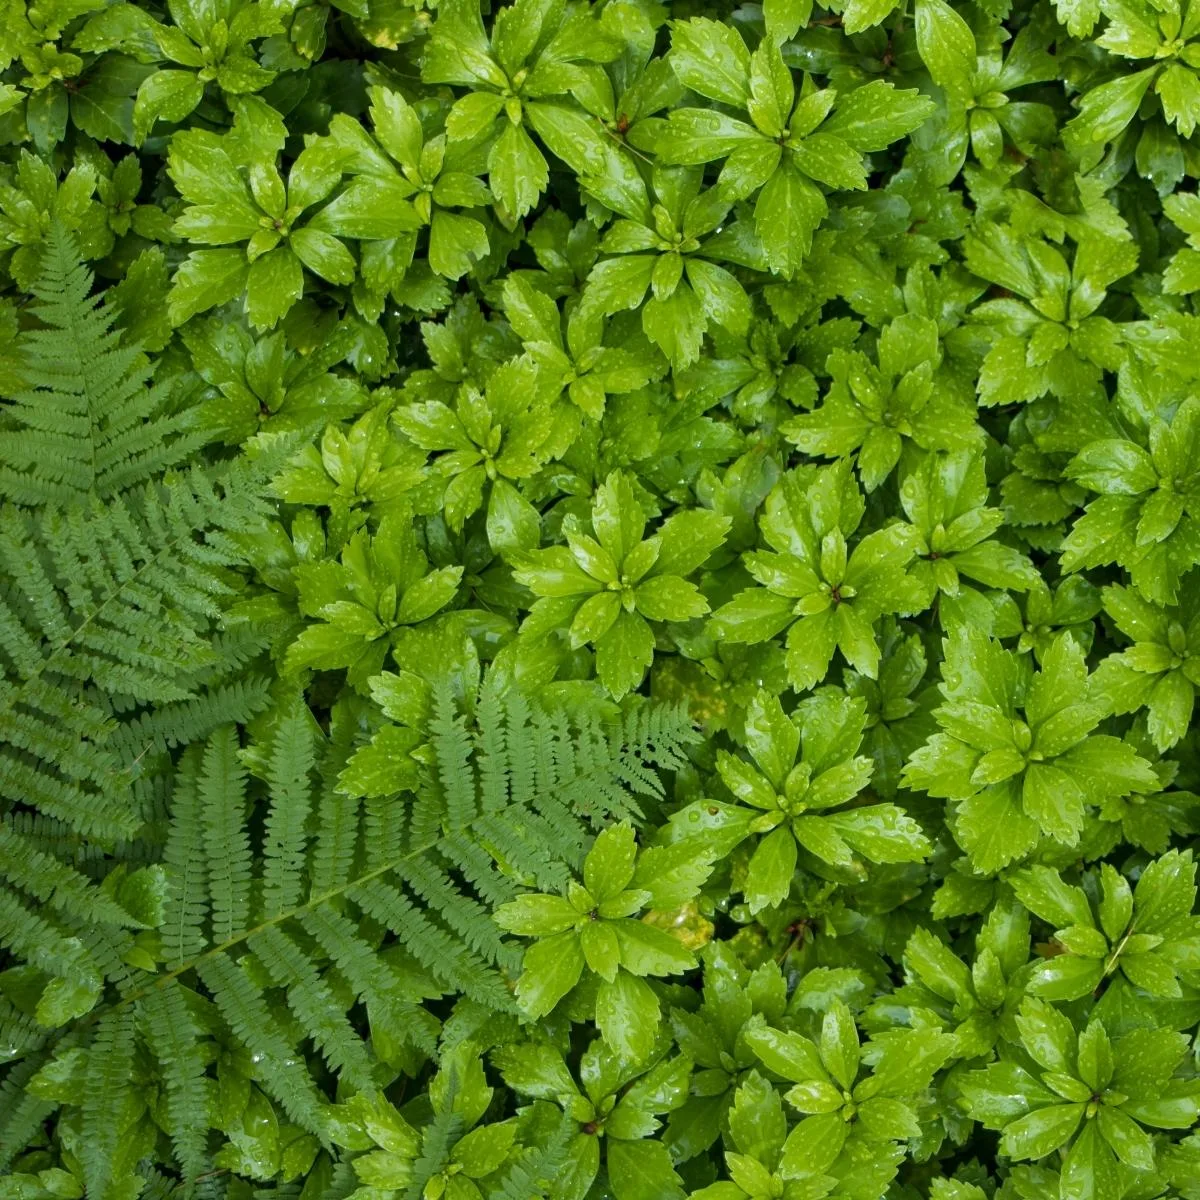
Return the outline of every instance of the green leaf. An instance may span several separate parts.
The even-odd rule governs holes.
[[[535,937],[558,933],[571,928],[576,924],[579,914],[563,897],[528,892],[497,908],[493,916],[500,927],[516,934]]]
[[[1022,1159],[1041,1159],[1066,1144],[1079,1126],[1083,1116],[1083,1105],[1071,1103],[1049,1105],[1029,1113],[1006,1126],[1002,1140],[1002,1151],[1011,1157]]]
[[[672,24],[670,61],[675,74],[683,85],[705,97],[736,107],[743,107],[749,95],[750,54],[737,31],[729,26],[711,19],[698,17]]]
[[[826,201],[817,187],[795,170],[785,166],[775,172],[762,188],[754,210],[755,226],[771,269],[788,278],[794,275],[811,249],[813,234],[828,212]]]
[[[260,329],[272,328],[287,313],[302,294],[304,288],[303,273],[300,261],[290,249],[280,247],[255,260],[250,266],[246,281],[246,311],[251,324]]]
[[[574,932],[563,932],[532,944],[525,952],[522,973],[517,986],[517,997],[524,1012],[532,1018],[546,1016],[578,982],[584,968],[584,960],[578,937]]]
[[[1070,1020],[1057,1009],[1041,1001],[1031,999],[1023,1002],[1016,1022],[1022,1042],[1035,1061],[1047,1070],[1062,1074],[1072,1074],[1074,1070],[1075,1035]]]
[[[676,371],[681,371],[698,358],[703,341],[705,320],[701,300],[692,288],[681,283],[668,295],[662,298],[652,294],[642,309],[642,324],[647,336],[663,353]]]
[[[763,1162],[773,1162],[780,1152],[786,1137],[787,1125],[779,1095],[769,1082],[756,1071],[752,1071],[738,1089],[729,1114],[729,1127],[735,1143],[747,1156]]]
[[[1157,68],[1151,67],[1132,74],[1122,75],[1087,92],[1080,101],[1079,114],[1065,126],[1063,132],[1064,142],[1072,153],[1088,161],[1095,159],[1104,145],[1117,137],[1133,119],[1144,95],[1157,72]]]
[[[857,150],[868,153],[884,149],[893,142],[919,128],[934,111],[933,103],[914,89],[901,90],[886,82],[875,80],[840,97],[832,115],[822,126],[822,132],[835,135]]]
[[[656,575],[638,586],[635,592],[636,609],[649,620],[668,621],[685,621],[701,616],[709,610],[707,602],[694,585],[673,575]]]
[[[845,1004],[838,1000],[826,1013],[822,1022],[819,1046],[822,1062],[836,1082],[844,1089],[851,1088],[858,1073],[859,1053],[859,1038],[854,1020]]]
[[[1135,889],[1133,899],[1136,929],[1143,932],[1164,932],[1178,919],[1191,913],[1196,898],[1195,865],[1190,851],[1171,851],[1145,866]]]
[[[509,122],[505,124],[488,157],[489,183],[498,203],[514,218],[519,218],[532,208],[548,184],[549,176],[546,161],[530,137],[521,126]]]
[[[764,0],[763,13],[768,35],[778,42],[784,42],[793,38],[800,29],[807,25],[813,8],[810,0]]]
[[[330,235],[317,230],[304,228],[295,231],[288,240],[297,258],[308,268],[323,279],[334,284],[350,284],[357,274],[357,266],[353,257],[342,243]]]
[[[245,290],[249,267],[241,250],[194,250],[176,271],[168,298],[168,312],[172,325],[179,326],[197,314],[230,301]]]
[[[883,20],[895,6],[894,0],[849,0],[844,15],[844,22],[847,33],[853,34],[860,33]]]
[[[1121,1183],[1114,1155],[1103,1139],[1097,1122],[1087,1122],[1068,1152],[1062,1168],[1060,1194],[1064,1200],[1082,1200],[1086,1197],[1096,1200],[1117,1200],[1121,1193]]]
[[[617,1200],[682,1200],[685,1195],[680,1178],[674,1169],[666,1146],[656,1141],[623,1141],[614,1139],[609,1146],[607,1159],[610,1182]]]
[[[613,981],[601,981],[596,996],[596,1024],[605,1042],[620,1057],[631,1062],[643,1062],[649,1055],[654,1043],[660,1019],[658,1000],[646,982],[622,970]]]
[[[176,123],[183,121],[199,104],[204,92],[204,86],[200,79],[190,71],[176,70],[159,70],[148,76],[139,86],[133,109],[133,127],[135,138],[140,144],[158,120]]]
[[[752,855],[748,869],[748,880],[743,890],[751,912],[756,913],[766,908],[776,907],[785,901],[790,891],[797,859],[796,841],[790,829],[783,826],[773,830],[762,839]]]
[[[583,877],[585,885],[597,903],[614,898],[628,886],[633,876],[637,849],[633,827],[629,823],[623,822],[601,831],[584,861]]]
[[[977,50],[974,36],[966,22],[945,0],[918,0],[915,14],[918,51],[930,75],[952,101],[962,105],[973,100]]]
[[[818,1050],[813,1042],[799,1034],[772,1029],[760,1020],[747,1025],[744,1036],[748,1046],[768,1069],[790,1081],[801,1082],[811,1079],[824,1080],[828,1078]]]
[[[437,210],[432,215],[429,242],[429,265],[436,273],[450,279],[457,279],[469,272],[476,261],[487,256],[491,249],[486,230],[479,221],[466,215]]]

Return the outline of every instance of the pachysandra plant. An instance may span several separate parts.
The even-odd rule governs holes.
[[[721,635],[731,641],[754,643],[769,639],[786,630],[788,680],[797,691],[811,688],[827,674],[836,650],[855,670],[875,678],[881,654],[874,626],[883,614],[914,614],[929,604],[926,592],[909,568],[918,545],[915,529],[898,523],[876,529],[848,544],[860,529],[866,506],[846,459],[832,467],[800,468],[784,476],[768,496],[761,519],[762,535],[770,549],[748,552],[744,557],[747,570],[760,586],[745,589],[713,615]]]
[[[1036,672],[993,639],[966,627],[946,641],[946,672],[939,687],[946,701],[933,712],[941,730],[909,758],[904,777],[907,784],[959,803],[951,828],[976,867],[990,872],[1028,854],[1043,836],[1073,847],[1082,834],[1087,806],[1137,791],[1155,791],[1158,781],[1150,765],[1129,744],[1109,735],[1093,732],[1106,714],[1103,700],[1094,695],[1082,651],[1072,639],[1060,636]]]
[[[544,637],[552,630],[566,626],[572,649],[594,644],[598,679],[609,693],[618,699],[640,683],[653,658],[655,638],[651,622],[684,621],[704,615],[710,608],[702,593],[686,578],[721,544],[729,519],[700,509],[667,519],[654,535],[644,538],[646,515],[628,475],[614,472],[597,490],[591,513],[591,534],[570,514],[562,525],[567,545],[533,550],[520,557],[514,576],[538,597],[521,629],[522,637]]]
[[[1195,867],[1200,840],[1200,152],[1200,0],[666,0],[0,0],[0,1200],[1125,1200],[1197,1200],[1200,1171],[1200,932]]]
[[[533,1018],[547,1016],[587,972],[600,980],[595,992],[595,1021],[607,1043],[627,1059],[640,1060],[648,1053],[660,1021],[659,1001],[644,977],[678,974],[694,965],[693,955],[667,932],[635,917],[645,909],[676,909],[697,893],[711,864],[709,850],[700,842],[678,842],[669,847],[638,852],[631,824],[612,826],[600,835],[584,860],[582,882],[571,880],[563,896],[527,893],[497,910],[496,920],[504,930],[538,939],[526,950],[516,994],[523,1012]]]
[[[755,766],[725,751],[718,752],[717,772],[726,787],[742,804],[722,810],[722,824],[733,839],[756,833],[762,835],[748,864],[744,895],[752,913],[779,904],[788,896],[800,852],[804,853],[809,869],[851,868],[865,860],[878,863],[920,861],[930,848],[918,824],[895,804],[863,804],[857,799],[869,783],[875,764],[861,754],[866,702],[824,689],[803,700],[792,718],[783,712],[778,699],[761,691],[746,711],[745,741]]]

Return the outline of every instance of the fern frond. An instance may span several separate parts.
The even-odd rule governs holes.
[[[233,726],[225,726],[214,734],[206,744],[197,781],[197,794],[203,822],[213,940],[222,944],[245,930],[249,919],[251,864],[249,839],[244,826],[246,811],[245,771],[239,760],[236,730]]]
[[[82,1007],[89,1008],[99,999],[104,981],[122,988],[131,976],[126,960],[133,946],[132,930],[143,925],[79,870],[40,848],[39,840],[0,819],[0,935],[0,942],[48,977],[34,1015],[46,1028],[61,1024]]]
[[[406,826],[404,820],[396,820],[396,802],[394,797],[375,797],[363,798],[361,819],[363,851],[362,867],[368,871],[380,867],[386,868],[391,864],[404,858],[405,850]]]
[[[362,910],[392,931],[413,956],[451,991],[460,992],[493,1009],[501,1010],[514,1008],[513,1002],[500,976],[483,957],[464,945],[401,889],[375,878],[350,889],[348,895]]]
[[[515,891],[513,879],[502,872],[497,865],[495,860],[478,840],[463,835],[443,840],[441,849],[444,856],[453,863],[455,868],[486,905],[493,908],[512,899]]]
[[[81,1157],[88,1194],[102,1200],[108,1193],[115,1151],[120,1134],[125,1099],[131,1088],[134,1051],[134,1010],[130,1007],[120,1007],[109,1011],[100,1018],[88,1050],[81,1113]]]
[[[486,688],[477,707],[479,730],[476,743],[478,763],[479,793],[479,806],[483,812],[497,812],[508,806],[512,793],[510,782],[517,767],[512,760],[519,753],[520,741],[519,733],[526,720],[526,711],[512,704],[506,711],[495,689]],[[514,728],[516,736],[512,739],[516,746],[510,750],[509,726]],[[520,786],[524,781],[518,778],[516,794],[528,794],[528,788],[523,793]]]
[[[267,926],[250,937],[249,946],[272,980],[287,991],[288,1004],[303,1027],[319,1048],[332,1070],[341,1074],[358,1090],[370,1090],[374,1087],[372,1059],[332,992],[323,980],[319,971],[298,944],[275,926]]]
[[[243,968],[225,953],[204,957],[196,963],[197,972],[238,1041],[255,1057],[256,1068],[266,1089],[281,1105],[292,1121],[324,1140],[325,1126],[320,1109],[322,1101],[302,1060],[295,1055],[287,1037],[272,1014],[260,990]]]
[[[91,296],[92,278],[77,262],[71,240],[56,230],[50,236],[29,330],[16,335],[16,394],[0,402],[0,961],[21,987],[0,1000],[0,1057],[24,1059],[6,1070],[0,1094],[0,1160],[28,1141],[55,1106],[21,1091],[48,1062],[78,1062],[82,1112],[67,1125],[92,1197],[101,1198],[132,1180],[121,1166],[125,1129],[144,1103],[140,1085],[157,1065],[161,1116],[186,1176],[205,1167],[210,1123],[206,1000],[194,995],[203,985],[232,1030],[231,1042],[268,1051],[261,1074],[299,1124],[318,1129],[320,1097],[295,1049],[294,1022],[280,1030],[254,978],[219,950],[219,942],[244,943],[263,897],[290,918],[303,898],[311,800],[303,760],[285,752],[267,782],[276,794],[267,824],[272,852],[253,855],[248,827],[253,810],[234,728],[268,706],[271,683],[254,670],[272,635],[247,616],[226,630],[222,613],[239,593],[249,543],[272,510],[266,485],[295,448],[296,438],[255,438],[235,460],[177,468],[199,442],[134,345],[122,346],[108,302]],[[330,961],[303,958],[308,974],[289,986],[320,1017],[316,998],[343,1003],[348,990]],[[151,864],[166,877],[160,936],[138,933],[152,908],[154,872],[134,873]],[[166,1189],[170,1181],[147,1175],[149,1189]],[[349,1055],[367,1053],[351,1033]],[[355,865],[353,837],[345,874]]]
[[[315,764],[315,742],[311,719],[306,707],[298,699],[283,712],[274,734],[267,763],[267,779],[270,785],[270,807],[266,822],[263,881],[265,915],[271,917],[295,907],[300,899],[306,844],[306,825],[310,812],[310,774]]]
[[[11,887],[21,890],[61,916],[109,926],[140,926],[138,922],[80,872],[39,849],[36,844],[0,819],[0,873]]]
[[[49,975],[77,984],[82,988],[99,988],[100,971],[78,938],[56,927],[49,918],[31,910],[20,895],[0,883],[0,941],[33,966]]]
[[[384,1038],[434,1051],[438,1024],[419,1002],[441,995],[461,995],[480,1012],[514,1012],[512,984],[520,955],[491,917],[526,882],[564,881],[578,866],[598,824],[637,812],[640,803],[662,795],[655,766],[679,758],[696,735],[682,712],[661,715],[577,712],[530,703],[519,695],[490,692],[487,683],[476,696],[443,696],[431,719],[420,785],[414,795],[361,803],[336,791],[338,775],[353,747],[348,721],[323,738],[298,694],[281,699],[244,750],[234,726],[224,725],[181,755],[165,814],[153,796],[144,811],[167,824],[161,860],[167,885],[161,941],[167,969],[133,982],[116,976],[115,945],[78,940],[74,960],[50,923],[20,907],[20,918],[46,924],[26,931],[22,949],[58,947],[60,972],[90,970],[97,983],[108,973],[119,996],[98,1018],[98,1065],[125,1053],[109,1023],[110,1014],[135,1008],[158,1057],[168,1129],[184,1174],[194,1174],[205,1158],[206,1050],[200,1015],[188,999],[190,987],[210,999],[225,1026],[218,1039],[249,1054],[257,1081],[296,1125],[324,1139],[323,1107],[331,1074],[360,1090],[374,1090],[379,1066],[373,1046],[346,1014],[361,1002]],[[34,887],[75,906],[90,880],[47,862]],[[431,1171],[452,1142],[450,1120],[429,1125],[421,1160]],[[538,1183],[538,1163],[526,1155],[505,1179]],[[314,1044],[330,1070],[313,1072],[306,1042]]]
[[[17,1063],[0,1083],[0,1172],[7,1172],[17,1154],[29,1146],[46,1120],[55,1110],[57,1105],[27,1090],[28,1082],[44,1064],[45,1056],[39,1055]]]
[[[71,503],[90,495],[104,499],[144,482],[183,460],[206,440],[200,431],[189,431],[190,414],[168,412],[169,387],[152,383],[153,368],[137,345],[122,346],[115,325],[117,311],[91,294],[93,274],[82,266],[72,236],[57,224],[50,230],[42,260],[42,276],[32,289],[37,302],[30,308],[43,327],[23,332],[17,343],[18,373],[27,387],[8,398],[7,416],[15,426],[0,441],[0,496],[26,507]]]
[[[140,711],[133,717],[117,726],[107,743],[122,765],[131,763],[149,752],[163,753],[204,739],[220,726],[227,723],[244,724],[269,706],[271,679],[261,673],[235,677],[205,686],[205,690],[184,700]]]
[[[473,709],[473,729],[447,690],[431,720],[428,779],[408,811],[364,808],[333,787],[345,747],[328,746],[324,763],[317,764],[311,722],[298,696],[284,703],[264,746],[251,750],[269,784],[262,849],[253,852],[245,830],[246,790],[234,733],[229,727],[212,734],[199,760],[189,757],[183,762],[165,855],[171,880],[163,942],[177,972],[196,959],[295,919],[341,964],[359,964],[351,987],[364,1002],[381,985],[364,977],[362,947],[350,947],[357,926],[343,913],[332,925],[317,918],[327,906],[352,901],[362,915],[385,926],[440,985],[496,1009],[511,1010],[513,1000],[504,976],[516,966],[516,954],[491,919],[492,908],[512,898],[518,884],[559,885],[581,863],[592,820],[636,813],[638,795],[658,796],[658,780],[631,766],[678,754],[696,735],[682,711],[650,726],[643,717],[620,717],[597,732],[565,713],[532,706],[518,696],[489,695],[486,686]],[[262,880],[262,913],[254,932],[249,930],[251,876]],[[304,860],[311,861],[312,887],[305,899],[299,881]],[[310,858],[304,833],[315,811],[316,831]],[[271,975],[284,987],[281,958]],[[638,740],[649,731],[658,739],[654,745]],[[211,944],[203,937],[206,918],[211,926]],[[207,868],[197,866],[201,842]]]
[[[537,1146],[526,1147],[508,1167],[488,1194],[488,1200],[554,1200],[556,1189],[565,1171],[571,1164],[571,1143],[578,1129],[577,1123],[566,1113],[558,1109],[558,1120],[551,1132],[541,1138]]]
[[[23,1058],[44,1046],[50,1036],[50,1031],[43,1027],[30,1015],[20,1010],[6,997],[0,995],[0,1063],[12,1062]]]
[[[209,1122],[209,1085],[205,1075],[205,1062],[199,1046],[201,1031],[190,1010],[184,989],[177,980],[171,979],[146,994],[138,1004],[150,1045],[161,1069],[166,1093],[166,1122],[174,1150],[185,1180],[191,1182],[208,1166],[207,1133]]]
[[[465,719],[457,710],[451,684],[446,682],[434,689],[432,719],[430,725],[431,740],[436,746],[436,771],[445,799],[444,821],[448,830],[460,829],[469,824],[476,814],[477,799],[474,772],[471,764],[472,746]]]
[[[196,682],[214,664],[215,597],[228,589],[222,575],[242,554],[230,538],[227,551],[213,551],[223,530],[252,530],[262,518],[261,480],[247,467],[224,472],[219,485],[196,471],[101,505],[35,514],[0,508],[0,711],[0,805],[28,807],[57,818],[85,836],[109,840],[132,835],[138,822],[128,808],[128,786],[134,760],[150,741],[177,742],[187,731],[166,727],[160,719],[133,754],[125,753],[141,735],[141,713],[157,706],[189,703],[197,691]],[[125,721],[135,725],[133,732],[117,733]],[[204,576],[212,585],[196,588],[193,581]]]
[[[318,895],[334,891],[344,886],[352,876],[353,862],[358,842],[360,815],[360,803],[358,799],[338,792],[331,786],[323,786],[318,803],[318,817],[312,857],[312,893]]]
[[[208,880],[204,841],[203,816],[197,784],[200,752],[186,754],[176,773],[171,822],[163,858],[168,883],[162,930],[163,947],[168,965],[175,967],[201,954],[208,943],[203,929],[208,907]]]
[[[396,875],[423,901],[427,909],[437,914],[455,935],[474,952],[493,964],[515,966],[518,957],[505,942],[487,907],[462,890],[431,855],[413,857],[396,870]]]
[[[298,919],[305,930],[321,948],[353,991],[367,1006],[369,1013],[387,1010],[410,1043],[432,1055],[436,1046],[436,1037],[431,1035],[422,1020],[427,1015],[409,1000],[401,998],[406,987],[403,979],[379,953],[377,948],[359,936],[358,927],[353,921],[326,906],[307,910]]]
[[[457,1112],[449,1110],[436,1114],[423,1131],[421,1153],[414,1163],[404,1200],[422,1200],[426,1185],[432,1177],[442,1170],[449,1160],[451,1149],[463,1132],[463,1120]]]

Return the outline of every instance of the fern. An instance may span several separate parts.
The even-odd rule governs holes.
[[[488,1200],[554,1200],[556,1183],[572,1163],[572,1142],[578,1131],[578,1123],[572,1119],[569,1113],[559,1111],[557,1121],[551,1130],[544,1132],[538,1146],[525,1148],[509,1166],[489,1193]]]
[[[90,297],[91,276],[78,266],[70,239],[57,230],[50,238],[31,313],[40,324],[18,335],[11,347],[21,385],[0,413],[0,957],[21,988],[5,995],[0,1012],[1,1058],[15,1061],[1,1082],[0,1160],[15,1151],[55,1106],[24,1086],[70,1053],[86,1055],[78,1129],[83,1171],[95,1196],[124,1185],[111,1174],[126,1099],[138,1044],[152,1024],[173,1034],[163,1065],[172,1133],[185,1172],[198,1169],[205,1147],[184,1128],[202,1112],[207,1059],[197,1051],[201,1021],[185,1019],[168,992],[167,1011],[155,1010],[143,986],[160,950],[145,928],[156,923],[157,870],[204,868],[202,835],[189,843],[186,818],[171,821],[167,848],[163,845],[172,751],[267,707],[268,685],[254,667],[268,639],[250,625],[225,631],[221,610],[238,593],[246,540],[268,513],[265,485],[293,443],[265,441],[234,463],[173,469],[196,444],[183,415],[172,415],[165,388],[153,386],[138,348],[121,345],[106,301]],[[161,934],[163,951],[180,963],[204,951],[207,908],[180,915]],[[246,875],[229,879],[228,929],[242,926],[237,889],[249,883]],[[230,837],[240,837],[244,811],[233,813]],[[169,865],[139,874],[138,868],[163,857]],[[176,797],[178,813],[186,813],[185,786]]]
[[[14,1158],[31,1143],[37,1132],[54,1111],[56,1105],[28,1091],[27,1086],[38,1065],[37,1060],[28,1059],[17,1062],[0,1083],[0,1172],[7,1172]]]
[[[578,868],[596,827],[662,795],[658,772],[678,765],[693,729],[678,710],[636,709],[598,721],[593,709],[538,705],[492,684],[436,686],[413,761],[398,765],[395,793],[361,799],[338,790],[358,718],[335,709],[327,738],[298,694],[272,700],[270,680],[254,669],[268,637],[250,623],[224,629],[221,613],[237,595],[245,542],[267,514],[262,488],[292,444],[267,439],[230,464],[168,470],[193,444],[185,416],[174,415],[135,347],[121,345],[105,301],[97,300],[66,236],[51,236],[33,311],[41,325],[16,339],[19,388],[0,420],[8,426],[0,459],[0,947],[31,974],[33,1004],[0,1007],[5,1053],[16,1061],[1,1084],[0,1153],[12,1155],[59,1104],[76,1102],[61,1082],[68,1064],[82,1096],[70,1121],[90,1197],[123,1193],[122,1131],[148,1077],[157,1085],[152,1117],[169,1139],[183,1180],[213,1194],[215,1064],[232,1052],[294,1125],[330,1145],[327,1105],[339,1086],[371,1094],[395,1076],[395,1059],[436,1049],[439,996],[466,996],[477,1012],[511,1014],[520,949],[500,933],[490,914],[526,885],[557,886]],[[422,1162],[437,1171],[453,1129],[428,1127]],[[130,872],[152,865],[135,887]]]
[[[308,780],[315,763],[315,742],[311,719],[303,705],[297,702],[282,714],[267,766],[267,777],[270,784],[270,811],[267,819],[264,846],[265,864],[263,881],[266,916],[275,916],[295,906],[299,900],[306,842],[305,824],[309,814],[308,795]]]
[[[245,773],[237,759],[236,730],[226,725],[210,738],[204,752],[197,787],[199,806],[204,821],[204,841],[212,922],[212,935],[215,941],[224,942],[246,927],[249,913],[251,867],[249,840],[244,827],[246,805],[245,790]]]
[[[207,1139],[209,1082],[205,1075],[205,1062],[200,1043],[200,1028],[191,1010],[184,987],[172,978],[146,994],[139,1005],[145,1038],[159,1064],[165,1086],[167,1113],[174,1151],[185,1180],[194,1180],[208,1166]]]
[[[259,986],[241,965],[224,953],[203,957],[196,965],[200,979],[212,995],[232,1034],[252,1055],[264,1085],[280,1103],[291,1119],[310,1131],[324,1133],[324,1122],[320,1112],[321,1099],[301,1060],[295,1056],[286,1032],[275,1018]]]
[[[134,1012],[129,1007],[117,1007],[104,1014],[100,1020],[88,1051],[81,1115],[81,1143],[84,1173],[89,1194],[102,1197],[107,1193],[125,1100],[130,1091],[134,1052]]]
[[[90,296],[93,277],[81,264],[72,237],[55,223],[46,242],[41,277],[32,290],[37,302],[30,311],[42,324],[19,339],[16,372],[26,386],[10,396],[4,413],[13,428],[0,435],[0,498],[25,506],[68,505],[94,496],[104,500],[158,476],[187,458],[205,440],[202,433],[190,430],[190,412],[170,413],[168,386],[152,382],[153,368],[137,345],[123,345],[114,326],[118,313],[100,298]]]
[[[423,1132],[421,1151],[412,1168],[412,1175],[402,1200],[422,1200],[427,1184],[448,1162],[451,1150],[463,1131],[463,1122],[461,1116],[453,1110],[447,1109],[436,1114]]]
[[[164,967],[127,982],[90,1030],[89,1068],[107,1096],[115,1086],[115,1064],[128,1059],[126,1011],[138,1013],[137,1027],[160,1071],[165,1102],[157,1110],[186,1180],[204,1172],[207,1156],[210,1037],[248,1053],[257,1082],[297,1126],[324,1141],[330,1136],[324,1108],[334,1077],[345,1087],[371,1094],[392,1075],[347,1008],[363,1004],[371,1026],[427,1052],[434,1048],[436,1022],[419,1004],[428,990],[471,998],[480,1012],[510,1013],[520,955],[490,916],[528,880],[559,880],[578,867],[596,824],[636,813],[641,802],[661,795],[658,768],[680,764],[683,747],[696,736],[683,713],[672,709],[635,710],[598,724],[561,706],[541,707],[485,682],[478,694],[456,700],[448,683],[435,697],[416,795],[381,802],[375,819],[389,824],[386,858],[372,843],[368,810],[334,791],[346,747],[321,735],[298,694],[285,698],[258,725],[258,736],[244,746],[233,726],[223,726],[184,753],[179,764],[162,858],[167,887],[161,932]],[[437,1132],[429,1126],[424,1150],[431,1172],[440,1168]],[[200,1019],[195,1005],[208,1002],[218,1019]],[[300,1041],[310,1041],[320,1058],[305,1055]]]

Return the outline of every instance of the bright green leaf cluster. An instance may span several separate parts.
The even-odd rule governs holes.
[[[1200,0],[173,0],[0,0],[0,1200],[1157,1200],[1200,1200],[1200,733]]]

